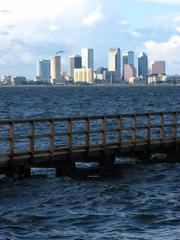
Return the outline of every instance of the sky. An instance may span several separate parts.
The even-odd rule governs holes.
[[[61,49],[65,52],[62,56],[62,69],[68,71],[69,55],[81,54],[81,47],[94,48],[95,62],[95,67],[103,66],[107,68],[108,58],[108,48],[120,48],[122,51],[131,50],[135,51],[136,58],[142,50],[148,55],[149,61],[158,60],[165,60],[167,63],[167,74],[180,74],[180,0],[0,0],[0,75],[23,75],[29,78],[33,78],[36,74],[36,63],[37,59],[47,59]]]

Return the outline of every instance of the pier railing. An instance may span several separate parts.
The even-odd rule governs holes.
[[[93,149],[98,149],[107,150],[113,147],[119,148],[128,147],[135,147],[140,145],[163,144],[169,142],[176,142],[180,140],[180,112],[161,112],[157,113],[133,114],[127,114],[103,116],[95,116],[65,117],[45,119],[35,118],[37,119],[9,120],[0,120],[0,155],[5,157],[10,160],[13,160],[14,158],[26,156],[32,159],[38,154],[50,155],[51,156],[63,152],[83,151],[87,152]]]

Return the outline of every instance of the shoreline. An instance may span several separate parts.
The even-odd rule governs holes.
[[[137,84],[130,85],[126,84],[91,84],[87,85],[83,84],[78,85],[66,84],[47,85],[37,85],[29,84],[31,85],[26,84],[28,85],[0,85],[0,88],[13,87],[11,88],[20,87],[38,87],[36,88],[43,87],[54,87],[52,88],[59,87],[131,87],[129,88],[134,87],[179,87],[180,85],[180,84],[155,84],[157,85]]]

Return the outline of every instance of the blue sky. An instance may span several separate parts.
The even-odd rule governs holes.
[[[134,50],[137,56],[141,51],[145,51],[148,55],[150,60],[163,60],[167,61],[167,74],[180,73],[180,0],[79,0],[0,0],[0,74],[24,75],[30,78],[34,78],[36,71],[36,60],[39,58],[47,59],[59,50],[65,50],[62,61],[62,66],[64,70],[68,70],[68,56],[75,54],[80,54],[82,47],[87,47],[94,48],[95,52],[95,67],[107,66],[108,58],[108,49],[112,47],[119,47],[123,50]]]

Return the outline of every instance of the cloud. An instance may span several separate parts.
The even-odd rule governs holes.
[[[82,6],[80,5],[84,6],[83,1],[83,0],[70,1],[70,0],[63,1],[57,0],[33,0],[29,1],[19,0],[2,0],[1,2],[1,6],[7,11],[12,13],[13,17],[20,18],[31,18],[38,19],[47,18],[52,19],[57,16],[65,14],[67,14],[69,9],[74,8],[74,10],[76,6],[77,10]]]
[[[169,68],[170,70],[171,68],[171,73],[177,73],[179,72],[179,68],[180,66],[176,65],[173,64],[178,62],[179,62],[180,48],[180,36],[178,35],[173,35],[166,41],[162,42],[150,41],[144,42],[145,50],[148,54],[151,60],[164,60],[166,61]]]
[[[82,23],[83,21],[83,25],[90,27],[94,26],[94,25],[103,20],[104,17],[102,13],[101,12],[101,8],[99,5],[96,10],[92,11],[89,15],[84,18],[83,17]]]
[[[180,22],[180,14],[179,16],[175,16],[173,19],[174,22]]]
[[[67,41],[69,36],[69,31],[74,32],[79,32],[80,25],[79,23],[82,19],[84,14],[89,12],[89,9],[92,9],[93,5],[94,5],[91,0],[74,0],[76,1],[68,0],[33,0],[29,1],[21,0],[0,0],[1,9],[6,9],[6,11],[2,10],[4,13],[0,15],[0,48],[1,50],[5,48],[13,47],[14,51],[10,53],[14,55],[14,59],[17,63],[17,59],[18,59],[24,62],[29,62],[31,58],[28,54],[23,55],[23,57],[19,56],[19,51],[26,52],[25,53],[29,51],[29,46],[34,46],[33,49],[37,49],[33,52],[44,52],[44,55],[52,51],[52,47],[58,45],[61,47],[65,45],[68,45]],[[42,48],[46,42],[47,44],[46,48],[42,49]],[[100,0],[94,0],[96,4]],[[24,49],[19,49],[21,47]],[[11,14],[7,13],[11,12]]]
[[[160,4],[170,4],[173,5],[171,4],[176,5],[180,5],[180,1],[178,0],[141,0],[141,2],[150,2]]]
[[[131,31],[130,33],[133,37],[137,38],[142,36],[142,34],[140,32],[136,31]]]
[[[128,20],[122,20],[117,23],[122,27],[124,27],[129,28],[130,26],[130,21]]]
[[[31,64],[35,62],[35,60],[36,60],[34,55],[31,55],[33,54],[29,52],[25,52],[20,55],[20,56],[23,63],[27,64]]]
[[[5,9],[1,9],[3,10],[0,10],[0,13],[11,13],[11,11]]]
[[[60,31],[58,30],[60,29],[58,25],[50,25],[49,30],[52,32]]]
[[[108,0],[0,0],[0,48],[1,62],[6,63],[10,70],[12,65],[18,68],[20,72],[28,68],[34,60],[34,67],[28,70],[32,76],[35,72],[37,58],[49,58],[50,55],[55,54],[58,49],[62,49],[66,52],[65,56],[66,60],[70,54],[80,53],[80,47],[93,47],[97,52],[95,60],[95,65],[107,65],[107,49],[111,46],[119,46],[123,49],[134,48],[138,46],[142,46],[144,42],[150,39],[155,41],[158,45],[161,43],[176,31],[176,35],[179,35],[179,22],[180,17],[176,5],[172,6],[171,12],[166,6],[162,6],[162,12],[158,10],[161,8],[159,5],[157,11],[164,16],[168,11],[168,20],[156,21],[152,7],[155,3],[169,3],[171,4],[180,3],[180,1],[166,0],[115,0],[110,4]],[[136,10],[145,6],[145,10],[140,14]],[[151,2],[147,11],[147,2]],[[129,12],[129,6],[134,10]],[[25,68],[25,63],[29,65]],[[95,27],[97,23],[99,27]],[[174,22],[172,20],[174,15]]]
[[[180,33],[180,27],[177,27],[176,30],[176,32]]]
[[[13,63],[13,60],[11,55],[10,54],[6,54],[3,56],[1,56],[0,61],[0,65],[2,65],[6,66],[10,63]]]
[[[4,36],[8,35],[8,32],[0,31],[0,35],[4,35]]]

